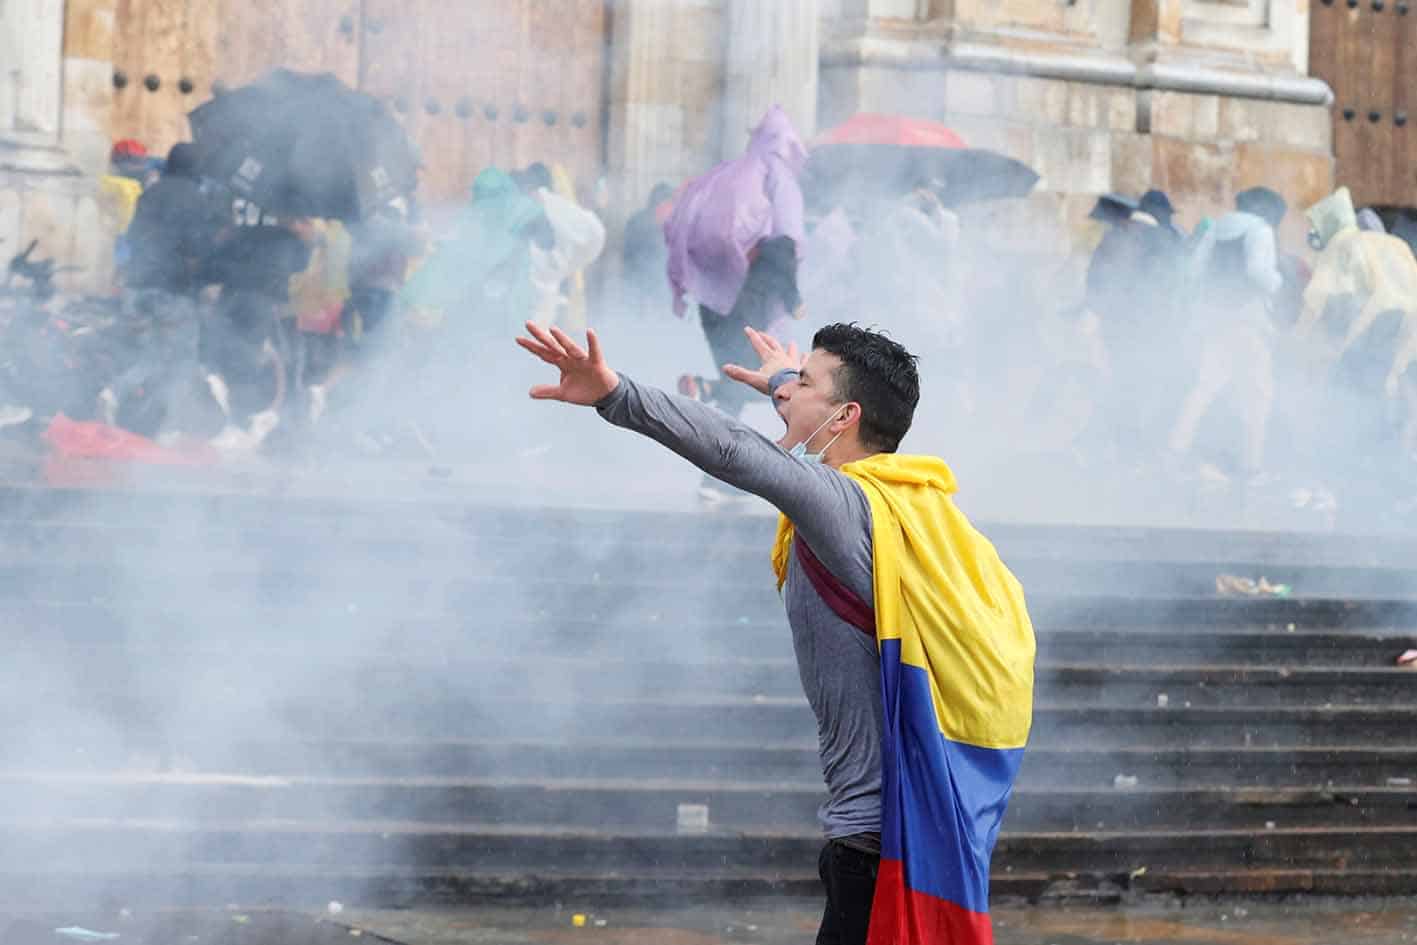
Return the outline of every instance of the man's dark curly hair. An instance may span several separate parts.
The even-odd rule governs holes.
[[[837,357],[842,363],[832,380],[833,393],[839,402],[856,402],[861,405],[860,436],[864,446],[885,453],[894,453],[911,426],[920,395],[917,359],[901,345],[880,332],[862,328],[853,323],[838,323],[824,326],[814,336],[812,346]]]

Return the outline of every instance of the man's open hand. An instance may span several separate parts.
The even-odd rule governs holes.
[[[765,395],[769,394],[769,382],[776,373],[785,370],[800,370],[804,359],[794,342],[785,348],[770,334],[746,326],[745,331],[749,340],[762,362],[757,371],[733,364],[723,365],[723,374],[734,380],[747,385]]]
[[[619,383],[619,377],[606,363],[595,332],[587,330],[587,349],[583,349],[564,332],[557,328],[546,329],[527,321],[526,328],[531,337],[517,337],[517,344],[559,371],[560,379],[557,385],[537,385],[530,390],[530,397],[540,400],[555,400],[583,406],[594,405],[614,391]]]

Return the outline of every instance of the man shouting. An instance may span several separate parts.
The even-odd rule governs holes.
[[[724,366],[724,374],[772,398],[787,427],[777,444],[714,408],[640,384],[611,370],[592,331],[584,349],[563,332],[528,324],[519,345],[559,371],[559,382],[532,388],[531,397],[595,407],[607,421],[650,437],[716,478],[766,499],[782,512],[771,562],[784,597],[802,684],[816,717],[827,798],[819,813],[827,840],[818,862],[827,900],[817,944],[991,943],[988,896],[990,858],[1031,725],[1034,639],[1021,588],[989,543],[955,506],[953,472],[938,458],[897,454],[920,398],[915,357],[885,335],[843,323],[819,330],[806,361],[764,333],[746,329],[762,367]]]

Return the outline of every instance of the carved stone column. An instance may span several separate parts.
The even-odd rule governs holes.
[[[107,161],[114,101],[113,68],[117,0],[66,0],[63,54],[63,88],[62,141],[64,148],[86,173],[99,173]]]
[[[772,104],[781,104],[804,139],[815,132],[818,88],[820,7],[818,0],[728,0],[726,7],[727,35],[724,76],[722,155],[728,158],[741,152],[747,133]]]
[[[35,239],[39,255],[78,269],[59,278],[62,288],[95,291],[110,284],[114,225],[101,213],[95,182],[106,165],[110,146],[108,125],[112,110],[112,65],[115,0],[8,0],[0,3],[0,237],[7,253]]]
[[[61,68],[64,15],[63,7],[48,0],[11,0],[0,5],[0,135],[11,145],[52,145],[58,142],[62,94]]]
[[[613,201],[623,216],[637,208],[657,181],[677,182],[707,167],[716,151],[717,109],[722,80],[722,12],[720,0],[621,0],[615,5],[612,21],[610,115],[608,158],[617,199]]]

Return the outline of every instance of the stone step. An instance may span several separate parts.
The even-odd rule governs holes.
[[[699,655],[686,640],[680,653],[646,650],[620,655],[479,653],[467,646],[453,652],[415,646],[413,640],[374,653],[336,650],[320,654],[321,690],[337,695],[346,690],[411,693],[421,701],[474,696],[484,702],[515,701],[532,693],[545,693],[559,701],[622,696],[673,699],[684,695],[798,697],[803,691],[790,649],[781,638],[752,656],[718,658]],[[1041,660],[1035,671],[1037,700],[1081,704],[1138,706],[1163,704],[1176,706],[1365,705],[1401,704],[1411,699],[1417,672],[1389,666],[1119,665],[1097,662],[1081,664]],[[308,643],[299,639],[278,644],[225,642],[198,638],[183,645],[131,644],[64,645],[51,641],[27,648],[30,661],[43,652],[65,668],[64,677],[94,680],[90,694],[103,692],[103,678],[124,662],[161,664],[181,670],[187,686],[197,691],[224,688],[233,679],[290,677],[305,688],[300,669],[312,659]],[[32,670],[18,663],[10,668],[16,690]],[[26,697],[45,696],[26,686]],[[1387,654],[1406,641],[1389,642]],[[0,684],[6,683],[7,672],[0,668]],[[114,692],[110,701],[121,702],[121,693]]]
[[[682,777],[601,779],[333,778],[326,777],[260,778],[231,774],[109,775],[16,774],[0,774],[0,809],[37,820],[69,817],[162,820],[200,813],[202,820],[366,821],[531,823],[575,828],[671,829],[676,823],[680,804],[707,805],[712,823],[719,829],[813,828],[824,793],[819,779],[792,781],[702,781]],[[1417,809],[1417,788],[1410,779],[1407,786],[1183,787],[1080,788],[1034,787],[1025,776],[1012,799],[1004,832],[1146,829],[1204,824],[1209,828],[1407,825]]]
[[[336,575],[323,585],[300,584],[277,572],[243,582],[209,574],[190,586],[162,574],[134,577],[112,574],[95,579],[39,569],[38,577],[20,570],[0,575],[0,617],[14,638],[38,647],[104,642],[182,648],[196,641],[240,643],[241,647],[318,640],[321,660],[419,650],[451,655],[514,645],[518,652],[641,656],[651,640],[662,653],[739,658],[791,653],[781,601],[771,586],[726,587],[472,579],[407,581],[395,587],[354,572]],[[1244,662],[1240,654],[1256,650],[1280,660],[1297,660],[1305,648],[1322,654],[1327,665],[1359,661],[1386,665],[1417,637],[1417,619],[1406,601],[1063,598],[1034,594],[1029,600],[1044,657],[1100,662]],[[1049,652],[1055,645],[1067,648],[1054,657]]]
[[[1273,628],[1145,627],[1102,629],[1054,625],[1037,628],[1040,661],[1093,665],[1197,666],[1224,663],[1252,666],[1352,666],[1393,667],[1395,656],[1417,641],[1417,628],[1358,628],[1329,630],[1280,627]]]
[[[248,542],[253,534],[289,544],[314,536],[347,545],[417,541],[426,550],[469,540],[565,543],[564,535],[573,534],[579,547],[611,544],[629,534],[639,543],[686,549],[713,549],[712,559],[728,552],[759,555],[771,540],[776,519],[771,514],[719,515],[473,504],[457,494],[403,498],[365,489],[357,496],[263,493],[186,494],[145,491],[71,491],[8,485],[0,488],[0,544],[52,547],[69,539],[69,529],[82,532],[82,545],[129,547],[154,531],[183,540],[197,528],[216,546]],[[1276,567],[1311,574],[1347,569],[1399,572],[1417,567],[1417,543],[1403,537],[1128,527],[1049,526],[985,523],[981,526],[1009,560],[1070,561],[1234,564],[1261,572]]]
[[[40,589],[52,586],[45,577],[81,576],[94,587],[165,577],[188,584],[211,580],[239,588],[276,580],[310,588],[339,589],[352,573],[389,587],[436,580],[458,584],[473,579],[514,581],[552,573],[580,583],[633,584],[772,590],[768,558],[773,535],[765,532],[757,544],[722,544],[711,532],[698,541],[700,527],[690,520],[687,534],[666,542],[628,523],[569,533],[541,532],[547,523],[531,517],[519,533],[463,534],[442,525],[429,534],[410,523],[370,531],[370,523],[362,523],[351,533],[342,526],[293,530],[288,524],[271,530],[216,531],[199,525],[103,527],[59,523],[0,524],[0,573],[12,572]],[[1247,561],[1167,560],[1156,552],[1129,559],[1069,546],[1066,537],[1055,548],[1005,556],[1030,596],[1146,598],[1165,597],[1212,598],[1217,574],[1265,575],[1272,583],[1287,583],[1306,599],[1395,600],[1411,597],[1410,570],[1366,565],[1313,568],[1276,562],[1264,567]]]
[[[814,808],[821,795],[811,717],[797,688],[781,604],[766,569],[772,518],[470,507],[457,501],[319,500],[308,497],[60,494],[0,488],[0,616],[11,644],[0,675],[0,768],[53,762],[72,774],[0,784],[0,825],[14,897],[94,882],[237,901],[232,889],[350,901],[363,880],[395,899],[472,900],[519,894],[680,895],[794,888],[816,896]],[[996,888],[1038,897],[1078,883],[1096,888],[1335,890],[1363,875],[1375,890],[1405,891],[1416,856],[1413,787],[1387,781],[1415,776],[1417,707],[1390,662],[1417,633],[1417,603],[1409,589],[1417,542],[1288,535],[986,526],[1026,586],[1041,645],[1038,722],[996,865]],[[1293,583],[1298,597],[1276,601],[1215,598],[1214,576],[1229,572]],[[140,760],[199,770],[204,777],[105,780],[92,774]],[[678,803],[708,803],[716,830],[698,838],[673,833]],[[1113,788],[1117,773],[1138,779],[1136,788]],[[283,786],[248,779],[285,774]]]
[[[748,865],[763,871],[798,870],[813,860],[823,841],[814,830],[719,830],[692,836],[663,831],[555,827],[504,823],[312,822],[261,820],[225,823],[158,820],[85,818],[79,819],[0,821],[12,862],[35,862],[57,870],[177,869],[189,864],[245,863],[326,868],[360,864],[371,866],[490,870],[513,874],[547,868],[576,871],[704,870],[728,863]],[[1128,873],[1143,867],[1152,870],[1281,869],[1410,869],[1417,856],[1417,826],[1408,825],[1272,828],[1268,829],[1165,828],[1148,830],[1015,832],[1000,836],[993,863],[994,873]]]
[[[532,658],[569,655],[608,660],[678,659],[748,662],[758,659],[791,659],[790,640],[779,604],[766,611],[738,615],[723,609],[675,617],[666,610],[596,619],[581,614],[555,618],[524,614],[489,623],[479,610],[457,616],[343,606],[289,608],[204,606],[197,618],[184,600],[167,602],[160,593],[135,600],[96,602],[29,600],[0,606],[10,638],[23,641],[27,649],[65,659],[81,647],[116,647],[136,653],[240,655],[266,652],[283,658],[314,635],[329,643],[317,654],[324,665],[343,666],[388,661],[446,662],[484,653],[483,639],[517,640],[517,654]],[[1036,623],[1040,661],[1094,665],[1201,666],[1213,664],[1391,668],[1397,654],[1417,643],[1417,627],[1354,627],[1350,629],[1186,625],[1105,627]],[[665,625],[676,628],[672,642],[664,638]],[[650,640],[661,641],[660,653],[646,647]]]
[[[73,737],[57,738],[46,755],[31,748],[22,760],[62,775],[91,777],[136,771],[134,761],[166,763],[194,776],[233,772],[250,777],[430,778],[554,780],[558,779],[679,778],[755,783],[785,781],[819,781],[820,766],[815,737],[734,742],[693,736],[666,740],[606,737],[546,740],[414,738],[289,739],[235,738],[225,743],[202,738],[138,746],[140,759],[129,756],[124,745],[105,732],[91,741]],[[1027,750],[1019,784],[1041,788],[1110,788],[1117,774],[1134,777],[1146,787],[1295,787],[1344,784],[1384,786],[1392,779],[1417,779],[1417,745],[1346,744],[1341,746],[1213,747],[1148,746],[1113,748],[1083,743],[1035,743]]]
[[[483,702],[442,695],[421,702],[398,693],[321,693],[318,699],[273,702],[256,686],[236,683],[205,696],[221,701],[223,767],[240,755],[240,744],[277,734],[296,740],[420,740],[432,736],[455,740],[484,738],[493,733],[504,739],[577,742],[611,735],[662,742],[678,739],[783,742],[815,731],[815,722],[802,698],[603,699],[560,702]],[[1417,705],[1297,707],[1281,706],[1107,706],[1040,703],[1035,708],[1030,746],[1041,748],[1086,744],[1098,748],[1193,748],[1322,747],[1345,743],[1411,745]],[[22,746],[37,764],[86,753],[121,762],[123,751],[168,751],[201,738],[212,739],[213,710],[181,691],[166,699],[160,694],[120,704],[100,701],[87,706],[61,706],[0,693],[0,707],[6,721],[0,764],[15,764]]]
[[[280,715],[293,732],[351,737],[363,734],[416,735],[433,732],[466,738],[488,732],[527,737],[562,736],[576,738],[611,733],[662,738],[705,736],[739,740],[754,737],[777,740],[815,731],[815,722],[802,697],[582,700],[574,702],[528,701],[488,703],[453,699],[406,700],[402,693],[363,693],[361,697],[324,693],[319,701],[292,705]],[[1298,707],[1281,706],[1101,706],[1086,704],[1039,703],[1035,706],[1032,745],[1094,743],[1100,746],[1230,746],[1327,745],[1346,741],[1407,743],[1417,723],[1417,705]]]
[[[722,902],[766,896],[821,897],[814,856],[805,866],[768,870],[726,863],[700,869],[673,868],[631,873],[610,869],[579,871],[551,867],[510,871],[463,868],[358,867],[346,864],[327,867],[234,863],[133,870],[0,868],[0,883],[8,900],[23,904],[27,912],[55,908],[72,917],[75,903],[110,902],[133,908],[220,907],[239,901],[248,908],[277,907],[322,910],[330,900],[361,908],[401,908],[560,903],[568,913],[579,907],[603,907],[640,903]],[[1193,870],[1152,869],[1110,873],[1077,872],[1057,873],[994,870],[990,894],[993,903],[1044,902],[1051,906],[1118,901],[1127,891],[1222,896],[1403,896],[1417,894],[1417,868],[1245,868]]]

